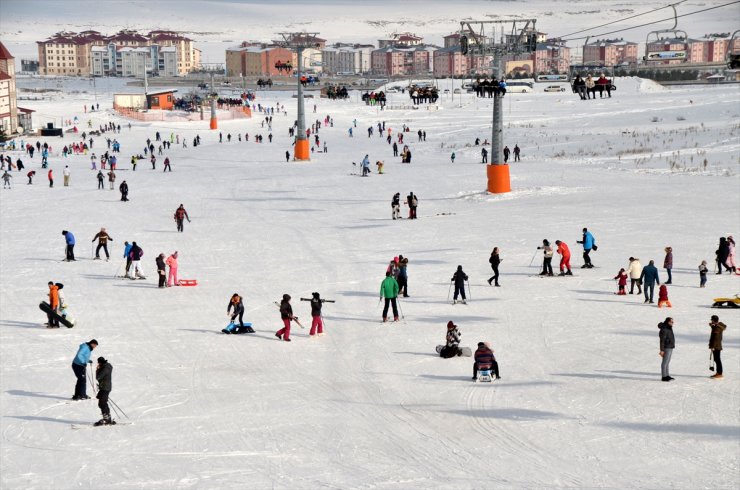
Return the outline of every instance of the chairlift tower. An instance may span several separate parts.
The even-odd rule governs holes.
[[[503,19],[501,20],[469,21],[460,21],[460,44],[463,55],[469,55],[482,58],[491,57],[493,75],[498,79],[503,78],[503,71],[501,65],[503,56],[535,52],[537,42],[536,19]],[[505,193],[511,191],[509,167],[503,161],[503,95],[497,93],[494,97],[493,106],[492,135],[492,150],[490,156],[490,163],[487,167],[487,176],[488,180],[487,191],[493,193]]]
[[[316,39],[319,33],[317,32],[282,32],[278,34],[284,39],[276,43],[297,53],[297,71],[296,75],[297,83],[297,130],[294,151],[294,160],[301,160],[306,161],[310,160],[309,141],[306,134],[305,113],[303,86],[301,83],[301,78],[303,74],[303,50],[310,48],[316,48],[317,44]]]

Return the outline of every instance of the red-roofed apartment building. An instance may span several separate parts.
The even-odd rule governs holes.
[[[0,133],[9,136],[16,133],[18,122],[18,111],[16,97],[15,74],[15,63],[13,57],[4,45],[0,41]]]

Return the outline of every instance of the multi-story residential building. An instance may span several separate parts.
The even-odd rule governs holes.
[[[566,47],[563,43],[555,42],[547,42],[543,43],[538,43],[535,51],[531,54],[531,58],[534,64],[534,69],[536,73],[568,73],[570,64],[570,48]]]
[[[470,57],[462,54],[459,44],[435,50],[433,54],[434,63],[433,68],[434,77],[443,77],[441,78],[464,76],[469,73],[469,68],[468,61]]]
[[[3,44],[0,41],[0,134],[4,134],[8,136],[15,134],[18,126],[18,112],[16,95],[15,72],[15,63],[14,58]]]
[[[243,42],[240,46],[227,49],[226,54],[226,64],[227,76],[269,76],[290,75],[293,69],[297,68],[297,54],[291,50],[280,46],[264,44]],[[290,65],[290,70],[284,69],[285,65]]]
[[[53,75],[77,75],[81,76],[98,75],[127,76],[117,68],[124,65],[122,57],[131,57],[129,49],[150,48],[151,62],[153,74],[172,76],[184,75],[200,66],[200,51],[194,47],[193,41],[172,31],[152,31],[146,36],[130,30],[123,30],[107,38],[96,31],[86,31],[78,33],[61,32],[44,41],[38,42],[39,58],[39,73]],[[172,49],[162,50],[174,47],[175,66],[173,70],[171,65]]]
[[[380,49],[388,47],[410,47],[422,45],[423,38],[417,36],[409,32],[402,33],[395,33],[388,39],[382,39],[377,42]]]
[[[323,71],[330,74],[345,73],[361,74],[370,72],[371,66],[371,54],[375,47],[367,44],[344,44],[338,43],[332,46],[322,49],[322,55]]]
[[[423,45],[416,45],[412,47],[390,47],[390,46],[372,51],[371,56],[371,70],[374,75],[394,76],[417,75],[428,75],[433,62],[429,58],[433,58],[432,53],[436,48],[428,49],[428,47]]]
[[[602,64],[606,66],[613,66],[623,64],[633,64],[637,63],[638,55],[638,44],[620,39],[606,40],[596,40],[584,46],[583,53],[583,63]]]
[[[39,63],[37,60],[25,59],[21,59],[21,71],[24,73],[38,73],[39,67]]]
[[[314,48],[305,48],[302,53],[302,65],[304,70],[309,70],[316,73],[320,73],[323,71],[322,54],[323,50],[318,49]]]
[[[90,75],[98,76],[144,77],[144,69],[152,76],[161,76],[174,77],[179,75],[177,47],[173,46],[162,47],[158,45],[131,47],[119,47],[111,43],[106,46],[92,46],[91,51]]]

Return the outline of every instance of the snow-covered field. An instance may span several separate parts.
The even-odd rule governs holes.
[[[49,118],[90,118],[94,127],[113,119],[123,125],[119,179],[129,182],[131,202],[120,202],[118,191],[98,190],[88,155],[62,159],[58,151],[73,138],[51,139],[56,185],[50,190],[38,155],[26,166],[39,172],[32,186],[14,172],[13,189],[0,192],[0,452],[2,489],[255,488],[737,488],[740,483],[740,314],[709,308],[713,298],[738,293],[738,277],[711,275],[706,289],[699,289],[697,267],[704,258],[711,263],[719,236],[740,235],[738,123],[740,96],[737,86],[664,89],[640,79],[618,79],[614,98],[583,102],[571,93],[506,95],[506,145],[522,147],[522,162],[511,166],[513,192],[503,195],[485,194],[485,173],[474,138],[490,138],[491,101],[443,96],[439,110],[379,110],[356,102],[320,100],[308,121],[333,116],[335,126],[319,130],[329,153],[315,153],[310,163],[285,163],[295,103],[285,94],[258,93],[261,104],[286,103],[288,115],[275,115],[271,145],[258,113],[252,120],[221,122],[220,130],[235,137],[223,145],[205,123],[131,124],[107,113],[82,114],[82,106],[94,101],[90,92],[21,104],[37,110],[37,124]],[[75,381],[70,365],[79,344],[92,338],[101,342],[92,357],[104,356],[114,365],[112,396],[134,424],[74,431],[70,426],[98,420],[96,401],[69,402]],[[662,265],[664,246],[674,248],[675,264],[670,311],[643,304],[640,296],[616,296],[613,278],[631,255]],[[471,358],[440,359],[434,352],[450,319],[459,325],[466,346],[489,340],[496,352],[503,378],[491,385],[471,383]],[[281,322],[273,302],[288,292],[303,324],[310,324],[308,305],[297,300],[315,291],[337,303],[324,305],[328,335],[312,340],[296,327],[291,344],[273,337]],[[399,253],[409,258],[409,298],[402,302],[404,321],[381,325],[377,293],[388,261]],[[174,172],[152,171],[145,161],[132,173],[128,160],[156,131],[204,140],[202,147],[168,150]],[[542,238],[565,240],[572,248],[575,278],[540,278],[531,262]],[[77,325],[72,329],[44,330],[45,315],[38,309],[49,280],[61,282]],[[714,312],[728,325],[724,342],[725,380],[708,380],[708,320]],[[154,257],[179,250],[181,278],[197,278],[198,287],[157,290]],[[672,363],[673,383],[660,383],[657,322],[674,316],[677,344]],[[383,138],[368,138],[366,129],[380,120],[395,133],[406,123],[413,164],[400,164]],[[240,292],[256,335],[223,336],[228,298]],[[119,280],[124,239],[143,246],[146,281]],[[450,277],[459,263],[470,274],[470,304],[452,306],[446,299]],[[393,193],[419,195],[419,220],[391,221],[390,202]],[[582,270],[577,243],[584,225],[597,236],[596,269]],[[91,238],[103,226],[114,237],[111,262],[91,260]],[[386,174],[362,179],[351,173],[364,154],[386,163]],[[502,249],[502,288],[490,288],[488,258],[494,245]],[[77,263],[62,262],[64,228],[77,235]],[[193,220],[178,234],[171,215],[182,202]],[[70,188],[60,184],[64,164],[72,168]],[[101,109],[110,109],[110,99],[97,87]],[[250,143],[235,141],[237,132],[250,133]],[[105,140],[97,137],[93,149],[100,156]],[[391,104],[408,103],[404,95],[393,94]],[[426,130],[427,142],[416,142],[416,130]],[[354,117],[358,122],[354,139],[347,136]],[[266,136],[263,145],[252,142],[255,134]]]

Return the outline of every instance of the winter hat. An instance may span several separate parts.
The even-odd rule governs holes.
[[[447,324],[447,328],[450,329],[456,328],[456,325],[451,321],[450,320]]]
[[[543,245],[548,246],[550,245],[549,241],[546,239],[543,240]]]
[[[478,347],[484,347],[485,345],[485,343],[483,342],[479,342],[478,345]]]
[[[292,297],[288,294],[284,294],[283,297],[283,301],[289,301],[291,298]]]
[[[634,257],[630,257],[629,260],[629,261],[633,261],[636,259]]]
[[[555,243],[559,245],[561,244],[561,241],[560,240],[556,240]]]
[[[93,344],[97,346],[98,345],[98,341],[96,339],[92,339],[87,343],[92,344]]]
[[[107,360],[103,357],[102,356],[97,359],[98,363],[103,364],[107,363]]]
[[[313,298],[319,300],[320,298],[320,294],[317,292],[313,292],[312,295]]]

